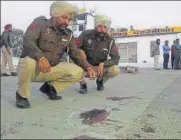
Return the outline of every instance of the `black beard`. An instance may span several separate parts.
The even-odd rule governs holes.
[[[57,26],[57,29],[61,32],[62,32],[67,29],[67,26],[69,25],[65,24],[61,24]]]
[[[106,36],[106,33],[101,32],[97,32],[97,35],[102,38]]]

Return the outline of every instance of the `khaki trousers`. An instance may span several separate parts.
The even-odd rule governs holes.
[[[8,64],[10,72],[15,72],[15,67],[14,69],[13,62],[12,55],[7,52],[9,51],[7,51],[5,46],[2,46],[1,50],[2,52],[2,58],[1,69],[1,73],[6,73],[6,65]]]
[[[73,63],[61,62],[57,65],[53,67],[51,67],[51,72],[47,73],[43,73],[39,72],[38,66],[35,60],[28,57],[24,57],[26,58],[20,58],[18,66],[18,74],[19,80],[18,85],[18,89],[17,91],[22,97],[27,98],[30,96],[30,90],[31,82],[47,82],[55,88],[58,93],[59,93],[65,89],[66,88],[72,85],[78,81],[83,78],[84,74],[84,70],[80,67]]]

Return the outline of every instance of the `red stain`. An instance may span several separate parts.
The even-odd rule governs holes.
[[[118,101],[122,100],[136,98],[134,97],[119,97],[115,96],[113,97],[107,97],[106,99],[114,101]]]
[[[110,113],[109,113],[105,110],[100,110],[94,109],[94,110],[83,112],[85,113],[80,114],[80,118],[84,118],[83,119],[82,123],[85,124],[91,125],[92,124],[103,122],[105,120],[106,120]]]
[[[81,41],[80,39],[75,39],[75,43],[76,43],[78,47],[80,47]]]
[[[96,138],[85,135],[83,135],[79,136],[72,139],[96,139]]]

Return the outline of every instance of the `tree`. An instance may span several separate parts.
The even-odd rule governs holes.
[[[23,37],[24,33],[23,30],[19,29],[14,29],[13,28],[11,37],[12,41],[12,47],[11,45],[12,55],[15,57],[19,57],[22,51],[23,47]]]
[[[90,12],[88,13],[94,16],[97,14],[100,14],[97,12],[99,8],[97,5],[94,5],[90,6],[89,4],[87,5],[86,6],[84,2],[84,7],[88,7],[86,8],[90,10],[87,10]]]
[[[122,28],[117,28],[119,27],[115,28],[110,28],[109,32],[110,31],[112,33],[116,33],[121,32],[128,31],[128,29],[124,27]]]
[[[124,31],[128,31],[128,29],[126,28],[122,28],[121,27],[120,32]]]

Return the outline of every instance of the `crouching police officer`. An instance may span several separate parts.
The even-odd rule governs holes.
[[[120,70],[118,66],[117,66],[119,62],[120,56],[118,52],[118,48],[115,45],[115,41],[108,33],[108,28],[110,27],[111,21],[109,18],[103,15],[96,15],[95,18],[95,29],[91,30],[87,30],[81,33],[81,34],[78,38],[79,46],[81,50],[82,57],[83,57],[85,61],[91,65],[92,65],[93,69],[95,69],[97,77],[96,84],[97,82],[97,90],[100,91],[104,90],[104,86],[103,83],[105,83],[108,79],[116,76],[120,74]],[[87,92],[87,85],[84,79],[83,78],[80,82],[80,94],[81,92],[83,94]]]
[[[64,89],[70,86],[80,80],[84,75],[84,70],[87,71],[90,76],[95,75],[95,72],[88,63],[84,63],[81,56],[80,52],[72,38],[72,33],[67,27],[72,17],[77,13],[77,9],[72,4],[62,1],[58,1],[51,4],[50,10],[51,18],[47,19],[41,16],[35,19],[28,28],[24,36],[23,49],[20,59],[18,69],[18,74],[19,78],[18,89],[16,93],[16,103],[17,107],[22,108],[29,108],[30,104],[28,98],[30,95],[30,82],[46,82],[41,86],[40,91],[47,95],[51,100],[58,100],[63,97],[56,95]],[[61,56],[68,50],[69,55],[75,64],[72,63],[60,62]]]

